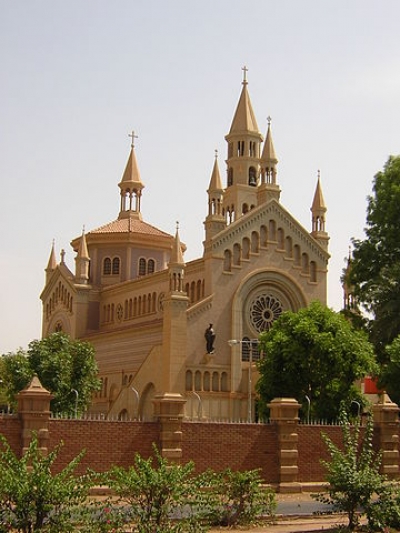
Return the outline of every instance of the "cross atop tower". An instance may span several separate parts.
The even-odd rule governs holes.
[[[243,85],[246,85],[247,83],[247,76],[248,68],[245,66],[242,67],[243,75]]]
[[[138,137],[132,129],[132,132],[129,134],[128,135],[131,139],[131,148],[134,148],[134,139]]]

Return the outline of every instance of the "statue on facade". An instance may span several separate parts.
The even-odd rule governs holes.
[[[206,329],[205,333],[206,345],[206,349],[208,354],[214,353],[214,348],[213,343],[214,345],[215,336],[216,336],[213,328],[213,324],[210,323],[208,328]]]

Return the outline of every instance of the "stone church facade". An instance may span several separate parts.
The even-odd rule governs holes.
[[[93,398],[91,411],[114,417],[151,420],[165,400],[183,406],[184,417],[196,419],[243,420],[256,417],[254,386],[257,377],[254,361],[260,356],[256,342],[251,342],[286,310],[297,310],[315,299],[326,304],[329,237],[325,227],[326,210],[319,178],[311,204],[310,230],[305,229],[281,204],[276,155],[269,120],[265,140],[259,130],[251,102],[245,75],[230,130],[227,136],[226,183],[222,182],[217,155],[208,184],[208,213],[204,221],[205,233],[203,256],[186,263],[184,259],[185,246],[180,242],[178,227],[175,235],[168,234],[143,220],[141,209],[143,184],[133,141],[124,173],[118,185],[120,198],[119,214],[115,220],[73,239],[71,245],[76,255],[74,270],[66,265],[64,251],[58,263],[53,245],[46,270],[46,281],[41,297],[43,305],[43,336],[62,330],[72,337],[90,341],[95,349],[103,388]],[[210,335],[207,341],[204,334],[208,327]]]

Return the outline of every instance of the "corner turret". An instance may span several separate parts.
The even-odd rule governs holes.
[[[118,185],[120,189],[121,201],[120,208],[119,219],[128,218],[134,218],[142,220],[141,210],[141,197],[144,186],[141,179],[134,148],[134,139],[138,137],[133,132],[129,135],[132,138],[130,155],[121,181]]]
[[[279,201],[280,197],[280,188],[277,182],[277,166],[278,160],[276,155],[272,138],[271,127],[271,117],[268,117],[268,127],[260,162],[260,172],[261,182],[258,188],[258,204],[266,203],[273,198]]]
[[[329,241],[329,237],[325,227],[325,216],[327,209],[324,200],[320,180],[320,172],[318,169],[318,177],[317,184],[311,208],[312,218],[312,228],[311,235],[327,250]]]

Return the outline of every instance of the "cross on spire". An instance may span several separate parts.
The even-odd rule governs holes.
[[[131,148],[134,148],[134,139],[138,137],[132,129],[132,132],[129,134],[128,135],[131,139]]]
[[[243,85],[247,84],[247,76],[248,68],[245,66],[242,67],[243,75]]]
[[[219,150],[215,149],[215,159],[219,158],[218,157],[218,151]]]
[[[267,121],[269,127],[270,126],[272,119],[270,115],[267,117]]]

